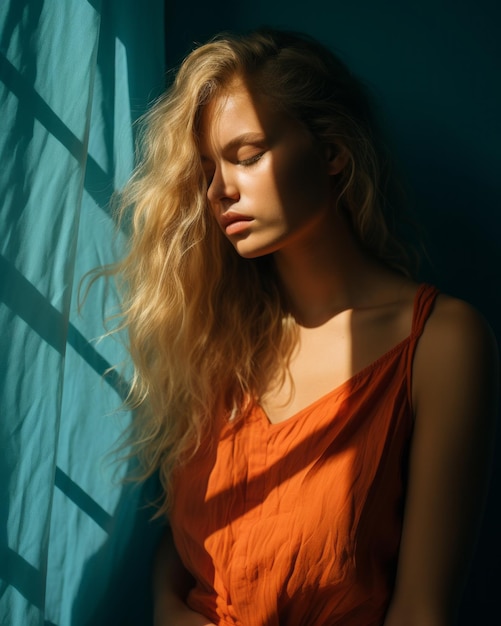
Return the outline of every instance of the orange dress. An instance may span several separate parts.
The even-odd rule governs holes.
[[[392,593],[401,533],[408,452],[412,430],[411,381],[413,354],[437,294],[436,288],[422,284],[416,294],[411,335],[356,375],[284,422],[272,425],[257,404],[246,419],[222,425],[217,441],[202,446],[194,457],[175,478],[171,524],[178,554],[197,582],[188,597],[188,605],[220,626],[381,626]]]

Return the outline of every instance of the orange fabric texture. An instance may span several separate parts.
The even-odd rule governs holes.
[[[411,335],[353,377],[283,423],[271,424],[260,407],[255,405],[248,418],[222,426],[216,442],[205,444],[175,478],[171,525],[179,555],[198,583],[188,596],[188,605],[218,624],[228,626],[381,626],[393,587],[401,531],[407,460],[413,421],[410,395],[413,353],[437,295],[436,288],[422,284],[416,294]]]

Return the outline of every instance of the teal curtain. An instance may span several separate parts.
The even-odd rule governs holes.
[[[152,483],[138,487],[122,482],[129,463],[118,458],[116,444],[131,416],[120,408],[127,387],[126,372],[105,373],[109,366],[125,359],[123,345],[115,338],[103,338],[103,318],[115,311],[116,295],[101,282],[92,289],[80,313],[77,309],[77,293],[83,275],[93,267],[114,261],[122,246],[109,211],[109,197],[131,173],[134,156],[133,121],[161,90],[164,78],[164,13],[162,0],[23,0],[3,0],[0,4],[0,506],[0,623],[10,626],[149,623],[148,571],[159,527],[150,522],[156,486]]]

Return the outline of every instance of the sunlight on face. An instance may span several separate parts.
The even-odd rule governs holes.
[[[252,94],[242,81],[235,81],[223,94],[216,97],[203,109],[200,131],[200,154],[208,185],[207,197],[211,208],[221,228],[240,255],[249,258],[283,250],[288,246],[298,244],[316,228],[321,228],[322,222],[332,210],[332,198],[331,183],[332,165],[327,156],[327,150],[311,134],[303,124],[275,110],[269,97]]]

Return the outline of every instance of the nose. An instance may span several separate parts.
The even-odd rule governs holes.
[[[216,169],[207,189],[207,198],[212,206],[231,204],[239,199],[239,192],[236,183],[231,175],[228,171],[218,167]]]

